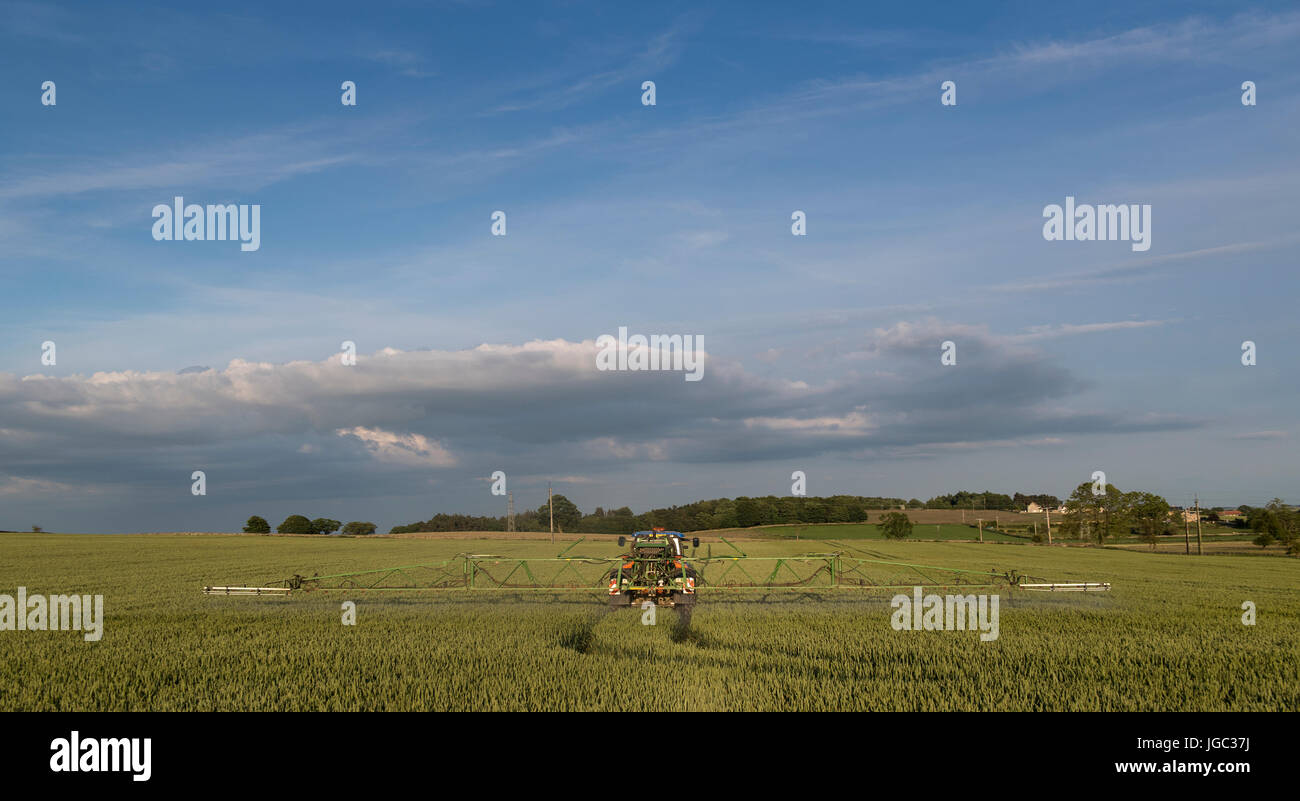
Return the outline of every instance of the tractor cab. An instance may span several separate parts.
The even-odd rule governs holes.
[[[611,606],[631,605],[641,600],[651,600],[659,605],[670,606],[693,603],[697,576],[694,568],[685,561],[685,539],[681,533],[657,528],[648,531],[634,532],[628,552],[621,557],[620,564],[608,575]],[[629,544],[627,537],[618,537],[618,545],[623,547]],[[694,548],[700,544],[697,537],[689,541]]]
[[[632,551],[631,555],[649,558],[657,556],[672,556],[680,558],[685,556],[685,539],[680,532],[667,532],[662,528],[655,528],[649,531],[634,532],[631,539]],[[618,543],[621,548],[627,544],[627,538],[619,536]],[[695,548],[700,544],[698,538],[693,538],[690,542]]]

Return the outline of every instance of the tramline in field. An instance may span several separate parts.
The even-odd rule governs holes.
[[[618,538],[619,547],[629,546],[626,553],[612,558],[568,555],[584,538],[577,540],[554,557],[540,558],[464,553],[443,561],[352,572],[306,576],[299,574],[258,586],[204,586],[203,594],[234,596],[281,596],[300,591],[419,591],[423,590],[588,592],[604,590],[611,608],[629,606],[648,600],[662,607],[693,606],[698,595],[733,590],[893,590],[916,587],[949,588],[1000,588],[1039,591],[1107,591],[1111,585],[1097,582],[1048,582],[1013,571],[983,571],[909,563],[831,541],[826,543],[841,550],[776,557],[750,556],[726,538],[720,538],[734,553],[714,555],[710,544],[702,555],[698,538],[687,539],[682,533],[656,529]]]

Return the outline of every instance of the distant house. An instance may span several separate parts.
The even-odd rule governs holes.
[[[1030,502],[1027,507],[1026,510],[1027,513],[1040,513],[1043,511],[1043,507],[1038,504],[1034,502]]]
[[[1229,522],[1243,519],[1244,517],[1243,513],[1239,510],[1232,509],[1218,512],[1218,517],[1225,522]]]
[[[1185,522],[1198,522],[1199,520],[1198,513],[1194,510],[1185,510],[1182,511],[1182,517]]]

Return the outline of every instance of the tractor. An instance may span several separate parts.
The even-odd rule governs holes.
[[[629,550],[607,576],[610,608],[635,605],[648,600],[659,606],[678,607],[693,607],[696,597],[697,571],[685,559],[684,548],[686,541],[681,533],[656,528],[650,531],[635,532],[632,536]],[[618,541],[619,548],[628,545],[628,538],[620,536]],[[699,538],[692,538],[689,543],[696,549],[699,545]]]

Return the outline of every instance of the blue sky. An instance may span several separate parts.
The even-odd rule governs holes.
[[[168,5],[0,3],[0,527],[78,530],[232,530],[253,512],[274,520],[295,512],[395,525],[442,511],[502,513],[484,478],[503,469],[521,508],[539,504],[548,480],[580,505],[645,508],[719,496],[789,493],[792,470],[807,472],[810,492],[928,496],[961,488],[1065,494],[1100,468],[1116,486],[1222,505],[1300,499],[1296,482],[1297,113],[1300,15],[1291,4],[928,5],[924,10],[862,4],[507,4],[463,3],[315,4],[310,14],[279,5],[226,3],[219,13]],[[703,335],[709,358],[705,381],[688,385],[679,374],[595,374],[591,341],[624,325],[635,332]],[[153,241],[151,208],[180,194],[189,202],[261,204],[261,245]],[[1125,242],[1045,242],[1042,209],[1069,196],[1082,203],[1151,204],[1152,248],[1139,254]],[[343,374],[336,355],[343,339],[357,342],[359,365]],[[958,365],[939,366],[939,344],[957,342]],[[189,494],[193,469],[208,472],[208,495]],[[490,214],[507,212],[508,236],[490,236]],[[790,235],[793,210],[808,214],[808,236]],[[940,105],[942,81],[957,82],[957,106]],[[357,83],[357,106],[340,104],[342,81]],[[1258,105],[1242,106],[1240,83],[1256,82]],[[57,106],[39,103],[44,80],[56,81]],[[1241,365],[1242,341],[1257,343],[1258,364]],[[657,105],[640,104],[644,80],[656,81]],[[43,341],[57,343],[57,365],[41,364]]]

